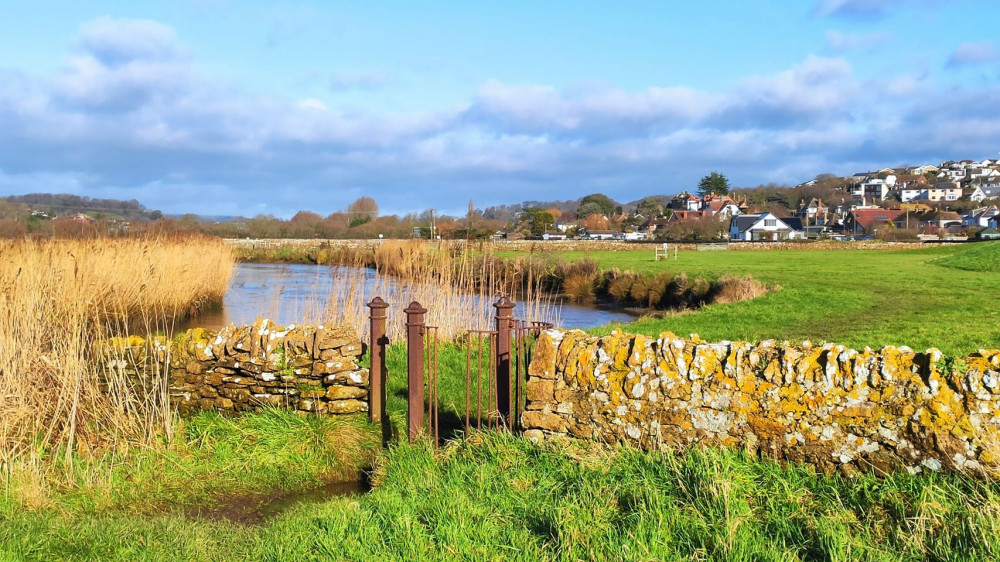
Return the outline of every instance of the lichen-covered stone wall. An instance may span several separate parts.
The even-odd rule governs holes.
[[[116,338],[103,342],[104,374],[106,379],[113,377],[138,383],[153,380],[157,373],[165,374],[171,401],[183,415],[204,409],[231,412],[258,410],[268,405],[324,414],[350,414],[368,410],[369,372],[358,367],[357,360],[362,353],[362,344],[349,329],[308,326],[278,326],[264,319],[258,319],[254,325],[238,327],[232,325],[220,331],[194,329],[180,334],[168,341],[163,337],[147,340],[138,337]]]
[[[597,338],[578,331],[564,332],[545,331],[536,343],[526,386],[527,405],[521,421],[527,438],[544,439],[567,437],[633,444],[647,449],[676,448],[697,444],[742,447],[768,457],[813,465],[825,472],[891,471],[958,470],[997,475],[1000,453],[1000,350],[982,350],[964,358],[945,358],[937,349],[918,354],[906,347],[856,350],[834,345],[729,342],[711,343],[664,333],[658,339],[619,333]]]

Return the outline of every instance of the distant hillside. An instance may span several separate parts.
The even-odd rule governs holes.
[[[126,201],[111,199],[100,199],[68,194],[33,193],[35,194],[15,195],[0,198],[0,201],[24,205],[32,212],[42,212],[51,217],[57,217],[74,215],[82,213],[95,218],[101,218],[134,221],[152,221],[162,216],[161,211],[148,209],[135,200]]]

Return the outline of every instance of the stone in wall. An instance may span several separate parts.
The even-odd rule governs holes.
[[[105,358],[105,377],[125,377],[140,385],[165,375],[171,400],[183,415],[206,409],[227,412],[257,411],[265,407],[280,407],[321,414],[348,414],[368,411],[368,370],[359,367],[357,361],[363,352],[363,345],[350,329],[342,327],[306,326],[278,326],[265,319],[258,319],[253,325],[239,327],[231,325],[218,332],[199,328],[187,331],[168,341],[162,337],[145,340],[136,336],[112,339],[102,343],[102,353]]]
[[[526,387],[528,402],[521,421],[527,437],[541,439],[559,436],[613,443],[630,443],[646,449],[676,449],[698,444],[744,448],[779,460],[812,464],[824,472],[891,471],[955,470],[995,474],[1000,463],[1000,350],[982,350],[964,358],[946,358],[935,348],[919,354],[906,347],[856,350],[837,345],[728,342],[710,343],[666,333],[657,338],[617,333],[598,338],[579,331],[564,332],[552,330],[543,333],[536,344]]]

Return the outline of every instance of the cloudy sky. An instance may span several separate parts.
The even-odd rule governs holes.
[[[997,157],[1000,144],[1000,4],[994,0],[779,0],[468,2],[260,2],[220,0],[174,0],[167,2],[0,1],[0,194],[53,192],[132,200],[171,213],[289,216],[302,209],[327,215],[363,195],[372,196],[387,214],[433,209],[462,215],[471,198],[477,207],[528,200],[572,199],[600,191],[620,201],[690,189],[709,171],[721,171],[737,186],[802,182],[824,172],[847,174],[888,165],[935,163],[948,159]]]

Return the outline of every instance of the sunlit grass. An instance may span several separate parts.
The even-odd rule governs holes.
[[[715,280],[725,275],[747,276],[782,289],[754,299],[733,304],[713,304],[698,310],[657,318],[645,318],[625,327],[626,331],[654,335],[667,330],[683,336],[695,333],[710,341],[733,340],[760,341],[764,339],[830,341],[858,348],[905,344],[919,351],[934,346],[949,354],[963,355],[981,348],[994,348],[1000,345],[1000,309],[995,304],[995,295],[1000,294],[1000,276],[987,265],[1000,254],[998,242],[911,250],[881,249],[681,252],[676,260],[654,262],[651,251],[583,252],[562,252],[557,255],[568,260],[595,259],[603,269],[616,268],[644,273],[682,272]],[[974,272],[945,266],[952,262],[969,264],[966,269],[986,269]],[[608,333],[614,325],[590,330],[596,333]]]
[[[824,476],[808,469],[749,458],[739,451],[694,450],[678,453],[649,453],[625,449],[540,447],[506,435],[486,432],[435,455],[426,445],[396,445],[378,463],[373,492],[357,498],[335,498],[323,503],[299,506],[260,528],[183,518],[171,513],[139,519],[116,513],[73,519],[54,512],[9,515],[0,527],[0,552],[17,559],[78,557],[107,559],[428,560],[474,559],[577,560],[991,560],[1000,555],[998,486],[957,475],[899,475],[887,478]]]

